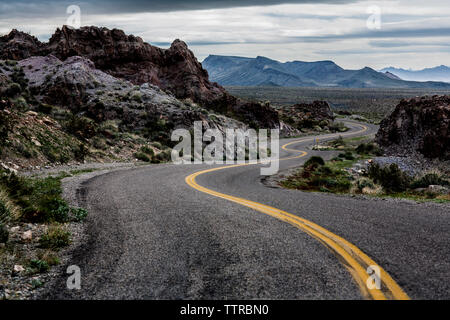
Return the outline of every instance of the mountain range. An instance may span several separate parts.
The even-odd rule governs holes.
[[[390,67],[385,68],[379,71],[384,72],[388,72],[393,74],[399,77],[404,80],[417,81],[437,81],[450,82],[450,67],[443,65],[431,68],[427,68],[420,70],[409,70],[400,68]]]
[[[332,61],[319,61],[315,62],[293,61],[284,63],[261,56],[254,58],[231,56],[209,55],[202,63],[203,67],[208,71],[210,80],[225,86],[271,86],[294,87],[336,87],[359,88],[450,88],[450,83],[428,81],[424,82],[402,80],[394,72],[380,72],[368,67],[358,70],[345,70]]]

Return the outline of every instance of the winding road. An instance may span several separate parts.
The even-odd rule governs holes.
[[[90,213],[87,222],[88,241],[78,248],[69,263],[80,266],[82,275],[82,290],[67,290],[65,283],[67,275],[63,275],[49,288],[46,298],[54,299],[335,299],[450,299],[450,211],[448,205],[429,203],[419,204],[403,200],[388,200],[319,193],[310,193],[270,187],[263,183],[259,164],[222,166],[164,164],[144,166],[134,169],[109,172],[86,181],[79,195]],[[280,171],[301,165],[311,155],[333,156],[333,152],[312,151],[310,147],[314,139],[326,140],[336,138],[335,134],[282,140]],[[351,130],[343,135],[356,136],[372,134],[376,130],[375,126],[348,122]],[[380,271],[381,288],[368,289],[367,284],[369,266]]]

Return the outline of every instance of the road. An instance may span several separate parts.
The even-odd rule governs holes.
[[[51,286],[46,297],[52,299],[349,299],[450,299],[450,245],[448,238],[450,231],[450,206],[430,203],[419,204],[408,201],[374,199],[273,188],[262,183],[259,165],[238,166],[217,170],[221,166],[164,164],[145,166],[135,169],[112,172],[90,179],[83,185],[83,200],[90,213],[87,222],[88,241],[76,250],[70,263],[80,266],[82,275],[81,290],[66,290],[65,274]],[[314,137],[283,140],[280,157],[288,159],[280,162],[280,169],[285,170],[300,165],[312,155],[321,153],[309,149]],[[381,268],[382,290],[368,290],[365,284],[364,271],[369,264]],[[368,125],[351,124],[350,136],[366,135],[374,132],[375,127]],[[331,139],[331,135],[315,137],[322,140]]]

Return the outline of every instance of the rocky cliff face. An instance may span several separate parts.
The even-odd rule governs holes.
[[[45,56],[50,54],[63,61],[70,57],[81,56],[91,60],[97,68],[117,78],[124,79],[138,85],[148,82],[172,93],[179,99],[189,99],[207,108],[264,128],[277,128],[279,124],[278,114],[271,107],[242,101],[228,94],[222,86],[209,81],[207,72],[197,60],[192,52],[183,41],[175,40],[169,49],[162,49],[144,42],[141,38],[125,34],[122,30],[93,27],[83,27],[79,29],[75,29],[65,26],[57,30],[47,43],[42,43],[30,35],[13,30],[9,35],[0,38],[1,58],[19,60],[38,55]]]
[[[280,109],[281,119],[295,128],[299,129],[312,128],[316,126],[325,127],[329,126],[334,120],[334,115],[327,101],[315,101],[311,104],[305,103],[293,105],[289,107],[284,107]]]
[[[21,60],[29,57],[35,55],[40,55],[44,46],[38,39],[26,33],[21,32],[14,29],[9,33],[10,34],[0,37],[0,58],[3,59]]]
[[[406,156],[408,156],[418,152],[428,158],[440,158],[446,160],[450,160],[450,96],[435,96],[429,97],[414,98],[409,100],[402,100],[391,115],[382,121],[376,137],[377,142],[383,147],[388,154]]]

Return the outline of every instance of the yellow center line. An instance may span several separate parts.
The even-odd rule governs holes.
[[[258,162],[250,163],[231,165],[199,171],[188,176],[184,179],[188,185],[197,190],[250,208],[286,222],[296,227],[310,235],[321,242],[336,254],[342,261],[353,277],[364,295],[370,294],[371,299],[380,300],[392,299],[401,300],[409,300],[408,296],[383,268],[378,265],[369,257],[354,245],[341,237],[314,223],[298,216],[276,208],[246,199],[233,196],[222,193],[203,187],[196,182],[196,177],[208,173],[225,169],[256,164]],[[379,268],[380,272],[381,288],[368,289],[366,283],[370,276],[366,271],[368,266],[374,266]],[[299,155],[280,159],[282,161],[304,157],[308,154],[307,152],[289,148],[286,147],[301,142],[311,141],[315,138],[305,138],[307,139],[296,140],[283,145],[282,149],[299,153]],[[340,134],[343,136],[357,134],[369,130],[366,126],[357,124],[363,129],[358,131]],[[325,135],[321,138],[332,138],[338,136],[335,134],[330,135]]]

